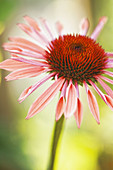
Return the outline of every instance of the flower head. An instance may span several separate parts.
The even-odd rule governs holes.
[[[63,35],[62,32],[63,27],[61,23],[57,22],[56,27],[58,33],[58,37],[54,37],[52,33],[46,20],[42,19],[40,21],[42,24],[51,40],[48,39],[39,26],[32,18],[26,16],[24,17],[28,24],[29,25],[22,24],[18,24],[19,27],[39,43],[35,44],[25,39],[17,37],[13,38],[9,38],[10,42],[3,44],[4,49],[11,53],[11,58],[4,61],[0,64],[0,68],[10,71],[12,71],[7,77],[6,75],[6,80],[14,80],[31,77],[35,77],[43,73],[47,73],[45,77],[35,84],[29,87],[23,91],[19,98],[20,102],[24,101],[29,95],[45,82],[49,79],[52,79],[53,83],[50,87],[43,92],[34,102],[31,106],[28,113],[26,119],[31,118],[45,108],[48,103],[54,98],[59,91],[61,92],[56,108],[56,120],[59,120],[63,113],[66,119],[67,118],[74,114],[78,128],[80,127],[82,121],[83,113],[83,107],[79,95],[79,86],[84,85],[86,90],[88,103],[91,112],[99,125],[100,122],[99,117],[99,110],[96,98],[88,87],[92,86],[108,106],[113,110],[113,92],[111,89],[103,80],[112,84],[113,84],[113,80],[110,79],[105,76],[106,75],[113,77],[113,73],[105,70],[113,67],[113,53],[107,52],[95,41],[107,20],[107,17],[102,17],[99,21],[97,26],[93,32],[90,37],[86,36],[89,27],[89,23],[88,19],[84,19],[81,24],[79,34],[72,34]],[[103,94],[96,84],[98,81],[107,93],[108,94]]]

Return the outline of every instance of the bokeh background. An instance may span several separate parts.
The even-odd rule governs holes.
[[[10,82],[5,82],[4,77],[9,73],[5,71],[1,71],[0,74],[0,125],[0,170],[46,170],[47,165],[49,158],[51,146],[51,138],[52,136],[55,118],[55,107],[57,102],[58,96],[39,114],[29,120],[25,120],[26,115],[31,103],[48,87],[51,82],[45,84],[21,104],[18,103],[17,100],[21,92],[25,88],[38,81],[41,77],[23,80],[19,80]],[[45,17],[53,28],[56,21],[59,20],[64,24],[64,32],[79,32],[79,23],[83,17],[88,17],[90,21],[90,29],[88,33],[89,35],[98,22],[98,19],[102,16],[108,16],[108,21],[101,33],[97,41],[101,44],[106,51],[113,51],[113,0],[48,0],[0,0],[0,61],[10,57],[9,53],[3,51],[2,46],[4,42],[8,41],[8,37],[13,36],[29,37],[16,26],[16,23],[24,22],[22,17],[27,14],[37,20],[40,17]],[[84,118],[80,129],[77,128],[74,117],[72,117],[68,120],[66,120],[62,136],[60,139],[54,170],[113,170],[113,113],[105,104],[95,92],[93,91],[98,101],[100,112],[101,124],[98,126],[90,112],[86,100],[86,96],[84,88],[81,88],[80,95],[84,109]]]

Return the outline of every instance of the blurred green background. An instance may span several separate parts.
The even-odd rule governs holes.
[[[5,82],[4,77],[9,73],[5,71],[1,71],[0,100],[0,170],[46,170],[47,164],[49,159],[51,142],[55,116],[55,107],[57,102],[58,96],[39,114],[29,120],[25,120],[26,115],[31,103],[35,100],[37,96],[45,90],[45,85],[41,87],[24,102],[20,105],[17,101],[19,95],[26,87],[30,86],[33,82],[37,82],[41,77],[30,79],[13,81],[11,82]],[[2,44],[7,41],[9,36],[22,36],[27,37],[15,24],[19,22],[23,22],[22,16],[28,15],[36,19],[43,16],[49,20],[52,25],[59,19],[64,25],[65,30],[74,32],[78,31],[80,21],[84,16],[89,18],[91,27],[89,31],[90,34],[98,22],[98,19],[102,16],[108,16],[108,23],[106,24],[97,41],[101,44],[106,51],[113,51],[113,0],[72,0],[4,0],[0,0],[0,60],[10,57],[9,53],[3,51]],[[80,129],[77,128],[74,117],[72,117],[68,120],[66,120],[63,135],[60,140],[54,170],[113,170],[113,113],[105,104],[97,94],[95,94],[99,105],[100,110],[101,124],[97,126],[96,122],[90,112],[86,100],[86,95],[83,89],[81,87],[80,95],[84,109],[84,118]],[[46,84],[47,88],[51,82]]]

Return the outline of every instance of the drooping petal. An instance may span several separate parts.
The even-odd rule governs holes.
[[[45,69],[41,67],[37,67],[39,66],[35,67],[34,66],[32,67],[28,67],[16,70],[17,71],[14,71],[7,76],[5,77],[7,81],[11,80],[15,80],[25,78],[33,77],[37,76],[42,73],[43,73]]]
[[[75,84],[77,95],[78,99],[79,97],[79,89],[77,81]]]
[[[88,31],[89,27],[89,20],[86,18],[85,18],[81,21],[80,28],[80,35],[86,35]]]
[[[88,87],[85,81],[84,83],[87,95],[88,104],[91,112],[98,124],[100,123],[99,118],[100,120],[99,115],[99,109],[96,98],[95,97],[91,91]],[[88,82],[93,83],[91,84],[96,86],[94,86],[95,88],[95,89],[99,94],[100,96],[101,92],[101,90],[100,92],[98,88],[95,87],[97,86],[91,81]]]
[[[60,98],[57,104],[56,109],[56,121],[58,121],[61,117],[65,110],[65,101],[63,96],[61,97]]]
[[[20,103],[23,101],[32,93],[45,82],[50,78],[55,75],[53,74],[55,73],[52,73],[46,76],[37,83],[29,87],[23,91],[18,100],[19,102],[20,100]]]
[[[109,106],[112,111],[113,109],[113,100],[110,96],[106,95],[105,96],[107,103],[108,107]]]
[[[58,21],[57,23],[56,21],[56,28],[59,35],[61,35],[63,29],[63,25]]]
[[[102,86],[108,95],[112,98],[113,98],[113,92],[111,88],[99,78],[98,77],[98,81]]]
[[[75,111],[76,107],[77,102],[76,104],[77,100],[76,89],[74,85],[73,86],[72,81],[67,88],[66,93],[66,104],[65,113],[64,111],[65,118],[69,118]]]
[[[65,99],[66,95],[66,91],[67,85],[67,81],[65,81],[65,83],[63,85],[61,92],[61,97],[62,95]]]
[[[53,99],[60,89],[64,81],[64,79],[60,78],[52,84],[43,94],[38,97],[38,99],[36,99],[36,100],[32,105],[30,108],[27,116],[26,119],[28,119],[32,117],[38,113],[45,108],[48,103]]]
[[[57,104],[56,111],[56,121],[59,120],[63,113],[64,113],[65,109],[65,104],[66,106],[65,101],[66,91],[67,85],[67,81],[65,81],[65,82],[62,86],[60,90],[61,92],[60,98]]]
[[[31,86],[27,88],[21,93],[21,94],[18,100],[19,101],[25,99],[27,94],[30,93],[32,86]]]
[[[89,81],[90,83],[93,87],[103,100],[106,104],[107,104],[105,96],[102,92],[96,85],[97,84],[93,83],[90,79]]]
[[[83,117],[83,107],[81,102],[79,98],[77,98],[77,106],[75,111],[74,114],[78,128],[80,128]]]
[[[92,84],[92,85],[97,92],[107,105],[112,109],[113,109],[113,100],[110,96],[103,94],[97,86],[91,81],[90,82],[89,80],[90,84]]]
[[[91,36],[92,39],[96,40],[99,34],[103,28],[107,21],[107,17],[106,16],[102,16],[104,17],[101,17],[98,24],[93,32]]]
[[[30,64],[25,63],[17,61],[16,61],[12,59],[8,59],[4,60],[4,61],[0,63],[0,69],[4,69],[8,71],[14,71],[15,70],[24,68],[29,67],[32,65]]]
[[[91,90],[88,89],[87,95],[88,99],[88,102],[90,110],[98,124],[100,124],[100,118],[99,113],[99,109],[96,98],[95,97],[91,91]]]

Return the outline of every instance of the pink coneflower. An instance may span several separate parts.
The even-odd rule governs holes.
[[[76,35],[66,34],[68,35],[63,35],[62,32],[63,27],[58,21],[56,26],[58,37],[54,37],[46,20],[42,19],[40,21],[50,39],[49,41],[43,31],[39,26],[31,17],[25,16],[24,18],[28,23],[28,25],[22,24],[18,24],[19,27],[38,42],[38,44],[35,44],[25,39],[18,37],[8,39],[12,42],[4,43],[3,48],[11,53],[11,58],[4,61],[0,64],[0,68],[13,72],[6,76],[6,80],[14,80],[31,77],[35,77],[43,73],[47,73],[45,77],[35,84],[29,87],[23,91],[19,98],[20,102],[24,101],[30,94],[49,79],[52,79],[53,83],[50,87],[43,92],[34,102],[31,106],[28,113],[26,120],[32,117],[44,109],[49,102],[60,92],[60,97],[56,107],[56,120],[59,120],[63,113],[66,119],[73,115],[75,116],[76,122],[79,129],[82,121],[83,113],[83,107],[79,97],[79,85],[84,85],[86,90],[87,95],[87,99],[90,110],[99,125],[100,122],[99,117],[99,110],[97,102],[95,97],[89,88],[91,86],[92,86],[108,106],[113,110],[113,92],[111,89],[103,80],[113,85],[113,81],[105,76],[106,75],[113,77],[113,73],[105,70],[113,67],[113,53],[105,52],[103,48],[95,41],[107,20],[106,17],[101,17],[97,26],[93,32],[90,37],[86,36],[89,27],[89,23],[87,19],[83,20],[80,27],[80,33]],[[101,90],[95,84],[99,82],[106,92],[108,94],[103,94]]]

